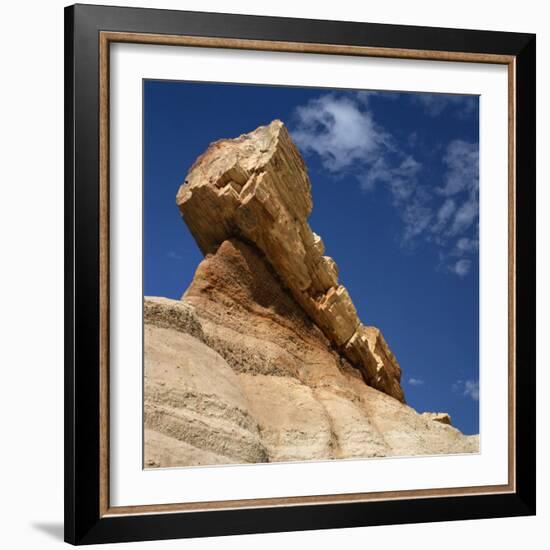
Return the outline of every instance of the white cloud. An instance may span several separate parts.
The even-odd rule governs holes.
[[[477,220],[479,208],[477,197],[467,199],[456,211],[453,222],[447,233],[450,236],[454,236],[459,234],[470,228],[473,223]]]
[[[471,397],[474,401],[479,401],[479,382],[472,380],[467,380],[464,385],[464,390],[463,395]]]
[[[439,210],[437,215],[438,223],[445,224],[449,219],[456,209],[456,205],[454,199],[447,199],[443,204]]]
[[[479,401],[479,381],[470,379],[465,381],[459,380],[453,384],[452,389],[455,393],[459,393],[466,397],[470,397],[473,401]]]
[[[404,206],[402,217],[405,223],[405,228],[404,241],[407,242],[421,234],[426,230],[430,223],[433,216],[431,208],[427,206],[425,201],[418,196]]]
[[[460,253],[465,253],[470,252],[477,251],[479,247],[479,243],[478,239],[472,239],[463,237],[458,240],[456,244],[456,250]]]
[[[401,93],[401,92],[382,91],[368,90],[363,90],[355,92],[355,96],[357,100],[365,105],[370,104],[370,99],[375,96],[379,97],[383,97],[384,101],[393,101],[398,99]]]
[[[478,187],[479,157],[479,148],[477,143],[473,143],[460,140],[453,140],[448,146],[443,160],[447,167],[447,173],[444,185],[437,190],[446,196],[451,196],[464,191],[472,192],[477,191]]]
[[[479,209],[478,193],[479,187],[479,148],[477,143],[471,143],[460,140],[453,140],[448,146],[443,161],[447,168],[442,187],[437,188],[437,194],[445,197],[445,201],[438,213],[438,220],[431,230],[438,235],[437,240],[441,245],[446,245],[450,239],[456,240],[456,244],[445,256],[459,259],[447,265],[449,271],[463,278],[470,272],[473,263],[467,257],[478,251],[478,238],[477,240]],[[448,258],[443,260],[448,263]]]
[[[377,123],[370,102],[380,92],[363,92],[329,93],[314,99],[296,109],[295,120],[291,133],[298,146],[304,153],[317,155],[323,167],[336,177],[346,172],[357,179],[362,190],[368,193],[381,184],[387,189],[403,223],[402,244],[410,245],[422,239],[440,247],[439,255],[446,271],[463,277],[470,272],[472,265],[470,257],[478,249],[473,246],[478,216],[478,166],[479,162],[478,143],[454,139],[447,146],[441,160],[446,171],[439,187],[428,186],[422,182],[423,166],[407,149],[414,146],[416,137],[396,139],[389,131]],[[412,94],[424,107],[434,113],[441,112],[450,105],[458,106],[469,104],[470,98],[432,94]],[[399,94],[384,94],[384,98],[397,98]]]
[[[363,189],[370,192],[378,182],[385,184],[391,195],[394,206],[399,210],[404,225],[403,238],[403,243],[408,244],[413,239],[424,232],[430,224],[433,214],[429,204],[431,199],[430,195],[418,182],[418,175],[422,167],[411,155],[403,156],[399,164],[389,166],[385,158],[381,157],[368,169],[367,173],[358,178]]]
[[[401,162],[391,167],[383,156],[377,159],[367,168],[365,173],[358,176],[362,189],[367,191],[372,190],[377,182],[384,183],[388,185],[394,199],[398,201],[402,201],[407,199],[414,193],[417,183],[416,177],[422,166],[411,156],[405,156]]]
[[[305,105],[296,109],[297,125],[292,131],[292,136],[299,147],[304,151],[318,154],[324,167],[331,172],[336,172],[353,166],[357,163],[370,163],[382,149],[387,148],[389,137],[381,128],[377,127],[369,110],[365,108],[361,109],[360,104],[353,97],[339,96],[328,94],[312,100]]]
[[[290,132],[298,146],[306,153],[314,153],[318,155],[322,164],[330,173],[337,174],[348,169],[358,180],[362,190],[371,191],[379,184],[384,184],[390,193],[394,205],[399,209],[404,226],[403,238],[405,242],[422,233],[430,223],[432,213],[426,203],[431,199],[419,186],[418,179],[422,166],[415,158],[400,149],[392,135],[376,123],[369,107],[371,97],[379,94],[377,92],[354,92],[346,95],[328,94],[312,100],[296,109],[296,123]]]
[[[370,104],[370,99],[375,96],[379,96],[379,92],[373,91],[359,91],[355,93],[355,98],[361,103],[366,106]]]
[[[419,93],[411,96],[415,102],[421,105],[429,116],[434,117],[438,116],[448,109],[453,109],[453,114],[460,118],[470,115],[473,113],[477,104],[477,97],[464,95],[455,95],[431,93]]]
[[[409,385],[417,387],[417,386],[421,386],[424,385],[424,380],[412,377],[408,380]]]
[[[176,260],[182,260],[183,258],[180,254],[172,250],[170,251],[168,251],[167,256],[169,259]]]
[[[462,258],[455,263],[449,268],[452,272],[461,277],[466,276],[470,271],[472,263],[469,259]]]
[[[451,198],[447,198],[439,209],[436,218],[436,222],[431,228],[432,233],[440,234],[447,225],[451,217],[454,213],[456,209],[456,202]]]

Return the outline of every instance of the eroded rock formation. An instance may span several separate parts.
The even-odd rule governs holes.
[[[399,365],[378,328],[362,326],[347,291],[338,282],[335,262],[324,255],[322,241],[306,224],[311,208],[310,185],[305,166],[282,123],[276,121],[245,136],[212,144],[194,165],[178,194],[178,206],[206,257],[197,267],[193,281],[180,300],[148,297],[144,300],[145,414],[145,467],[162,467],[230,463],[243,463],[478,452],[478,436],[465,436],[451,425],[446,413],[419,414],[404,403]]]
[[[215,253],[207,256],[198,267],[192,283],[180,301],[148,297],[144,303],[145,333],[145,467],[234,463],[243,463],[477,452],[477,438],[464,436],[452,426],[436,422],[395,399],[367,385],[358,370],[332,348],[328,339],[281,284],[264,258],[253,246],[232,238],[223,242]],[[387,353],[380,342],[378,353]],[[366,333],[375,338],[375,328]]]
[[[339,283],[337,266],[332,258],[324,255],[323,239],[312,231],[307,221],[312,209],[311,186],[306,167],[300,154],[281,121],[276,120],[269,124],[237,138],[215,142],[194,163],[178,193],[176,201],[184,219],[203,253],[214,253],[225,240],[235,238],[252,243],[262,252],[282,283],[335,347],[355,366],[360,369],[368,384],[402,401],[404,396],[400,383],[401,369],[392,354],[383,353],[376,358],[370,349],[374,339],[380,338],[380,350],[387,348],[380,334],[368,330],[361,324],[354,305],[345,287]]]

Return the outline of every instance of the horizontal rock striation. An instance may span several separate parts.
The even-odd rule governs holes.
[[[366,383],[404,403],[404,394],[400,384],[401,371],[398,363],[378,330],[362,325],[346,288],[338,283],[338,269],[333,259],[325,255],[322,239],[312,231],[307,221],[312,209],[311,186],[304,162],[282,122],[277,120],[235,139],[222,140],[214,143],[197,159],[178,192],[176,202],[184,219],[204,255],[214,254],[225,241],[235,238],[242,242],[253,243],[265,258],[277,277],[307,315],[321,330],[332,346],[340,352],[352,365],[360,370]]]
[[[232,370],[218,354],[196,338],[179,330],[151,325],[146,322],[144,333],[145,349],[144,390],[144,421],[146,432],[145,465],[150,467],[189,464],[203,464],[216,463],[266,462],[267,455],[258,432],[256,419],[250,414],[247,400]],[[162,451],[173,446],[177,447],[175,454]]]

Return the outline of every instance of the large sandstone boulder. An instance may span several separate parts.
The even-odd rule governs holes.
[[[311,186],[304,161],[282,122],[276,120],[240,137],[214,142],[196,161],[178,192],[176,201],[183,217],[203,253],[212,255],[225,240],[236,238],[244,242],[254,243],[281,282],[308,316],[342,355],[363,373],[363,377],[368,384],[404,402],[404,394],[400,384],[401,369],[392,354],[373,355],[373,339],[380,338],[380,349],[387,348],[380,334],[369,333],[361,323],[348,291],[338,281],[338,269],[333,259],[325,255],[323,240],[312,231],[307,221],[312,209]]]

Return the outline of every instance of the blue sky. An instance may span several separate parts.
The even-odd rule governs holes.
[[[457,427],[467,434],[479,432],[478,311],[478,191],[479,105],[477,97],[405,92],[385,92],[145,80],[144,89],[144,294],[179,298],[189,284],[202,257],[175,204],[175,195],[193,161],[215,140],[234,137],[279,118],[287,125],[309,168],[314,204],[310,227],[324,239],[327,253],[339,264],[340,282],[348,288],[363,324],[379,326],[400,363],[407,402],[419,411],[447,411]]]

